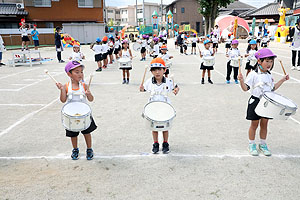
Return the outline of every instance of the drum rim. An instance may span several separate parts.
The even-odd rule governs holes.
[[[163,122],[172,121],[176,116],[176,111],[175,109],[170,103],[162,101],[152,101],[150,102],[149,102],[145,105],[143,110],[142,117],[146,118],[148,121],[157,122],[161,122],[159,123]],[[145,109],[148,104],[152,103],[155,102],[165,103],[169,105],[173,108],[174,112],[174,116],[171,118],[167,120],[162,121],[154,120],[145,115]]]
[[[267,100],[272,103],[281,107],[285,109],[288,108],[288,109],[296,111],[297,109],[297,103],[296,105],[293,101],[286,97],[275,92],[267,91],[269,92],[264,92],[262,96]],[[267,96],[266,93],[275,93],[275,94],[285,98],[286,99],[292,102],[295,106],[296,107],[292,107],[285,105],[284,105],[280,103],[279,103],[272,99]]]
[[[70,102],[66,104],[62,107],[61,112],[62,115],[70,117],[76,119],[84,118],[89,115],[92,115],[92,111],[90,106],[89,105],[89,104],[82,102]],[[87,114],[79,116],[73,116],[68,114],[64,112],[63,111],[65,106],[66,106],[71,103],[80,103],[84,104],[88,106],[90,110]]]

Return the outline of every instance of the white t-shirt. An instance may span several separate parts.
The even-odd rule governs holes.
[[[6,50],[5,46],[4,45],[3,39],[2,38],[0,34],[0,52],[2,52]]]
[[[263,37],[262,39],[262,43],[267,43],[269,40],[269,38],[267,37]]]
[[[226,44],[231,44],[232,40],[231,38],[227,38],[226,40]]]
[[[233,48],[228,51],[229,59],[230,60],[234,58],[236,58],[241,55],[240,52],[241,51],[237,48]]]
[[[106,44],[102,44],[102,51],[103,53],[107,53],[109,49],[109,47],[107,43]]]
[[[196,38],[192,38],[192,43],[197,43],[198,39],[199,38],[194,37]]]
[[[98,44],[100,45],[96,44],[95,44],[92,49],[95,53],[95,54],[99,54],[103,53],[102,50],[102,45]]]
[[[295,32],[293,37],[292,46],[291,45],[292,50],[300,50],[300,37],[299,33],[300,35],[300,31],[296,26],[295,28]]]
[[[142,40],[141,42],[141,46],[144,47],[148,46],[147,45],[147,41],[146,40]]]
[[[212,42],[214,43],[218,43],[218,38],[214,37],[212,37]]]
[[[117,39],[114,45],[114,46],[117,50],[120,46],[120,41],[118,40]]]
[[[24,36],[28,36],[28,32],[27,34],[28,29],[26,28],[19,28],[20,33],[21,31],[22,38]]]
[[[161,84],[159,85],[158,86],[154,77],[153,77],[149,79],[144,83],[144,89],[151,94],[149,101],[149,102],[154,101],[165,101],[169,103],[171,103],[170,100],[167,95],[174,89],[172,79],[167,78],[163,77],[163,80]],[[176,85],[175,83],[174,85]]]
[[[162,58],[165,62],[170,59],[170,55],[167,53],[165,54],[159,54],[158,57]]]
[[[82,60],[84,55],[82,54],[84,53],[78,52],[72,52],[72,54],[70,56],[72,61],[81,61]]]
[[[201,55],[204,57],[208,57],[213,55],[213,51],[210,49],[203,49],[205,50],[201,50]]]
[[[255,53],[258,51],[250,49],[250,50],[248,53],[246,50],[247,55],[248,54],[250,55],[247,57],[247,61],[250,61],[250,59],[255,58]]]
[[[272,90],[274,87],[274,81],[270,72],[262,73],[260,69],[256,69],[258,70],[252,71],[250,72],[247,77],[245,81],[245,84],[249,86],[251,94],[256,97],[259,98],[263,95],[264,92],[272,91]]]
[[[109,48],[114,48],[114,43],[111,41],[109,41],[108,44]]]
[[[126,50],[123,49],[122,52],[122,58],[130,58],[130,54],[128,49]]]
[[[159,55],[159,44],[155,44],[153,49],[154,53],[154,55]]]

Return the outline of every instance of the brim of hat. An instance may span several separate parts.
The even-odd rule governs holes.
[[[76,65],[71,68],[70,68],[68,72],[69,72],[74,69],[78,67],[83,67],[84,68],[86,67],[82,64],[78,65]]]

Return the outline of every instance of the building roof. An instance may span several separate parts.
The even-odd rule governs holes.
[[[241,2],[237,0],[232,3],[231,3],[225,7],[220,8],[219,13],[221,15],[235,15],[237,16],[247,11],[255,9],[256,8],[248,4]]]
[[[252,11],[247,13],[243,13],[239,16],[242,17],[249,17],[262,16],[275,15],[279,15],[278,10],[279,7],[280,9],[280,5],[277,3],[270,3],[260,8],[252,10]],[[290,15],[288,14],[293,14],[293,10],[290,10],[285,14]]]
[[[16,4],[7,4],[3,3],[5,4],[0,3],[0,15],[28,15],[28,12],[26,10],[22,9],[17,9]]]

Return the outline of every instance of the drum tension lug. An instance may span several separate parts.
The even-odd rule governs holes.
[[[279,114],[281,115],[285,112],[285,108],[281,110]]]
[[[267,100],[264,104],[264,107],[267,107],[268,103],[268,102]]]

